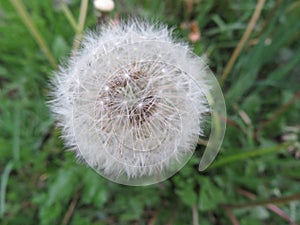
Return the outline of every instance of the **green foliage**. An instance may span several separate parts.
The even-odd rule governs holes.
[[[205,211],[215,209],[219,204],[224,202],[225,201],[225,197],[223,192],[218,186],[214,185],[210,179],[205,177],[206,178],[200,179],[201,189],[199,197],[199,209]]]
[[[64,224],[74,225],[89,224],[98,225],[107,224],[154,224],[193,224],[193,215],[198,214],[200,225],[217,224],[231,224],[232,222],[225,208],[227,204],[249,203],[253,201],[243,193],[254,194],[256,199],[269,199],[272,204],[272,197],[280,197],[299,193],[300,168],[299,170],[300,106],[299,96],[294,95],[299,91],[300,75],[300,53],[299,30],[300,1],[290,0],[267,0],[256,26],[223,86],[228,112],[228,127],[222,150],[213,166],[203,173],[196,170],[202,150],[198,147],[195,155],[185,167],[172,178],[160,184],[144,187],[128,187],[116,184],[106,180],[90,169],[75,162],[73,154],[65,151],[46,104],[49,89],[47,84],[52,72],[51,66],[9,0],[0,2],[0,175],[1,179],[0,192],[0,223],[4,225],[23,224]],[[201,37],[199,41],[191,44],[197,54],[207,56],[211,68],[219,79],[233,51],[236,47],[246,28],[256,6],[256,1],[248,0],[221,1],[175,0],[148,0],[142,1],[131,0],[127,1],[116,1],[116,10],[111,16],[138,16],[161,21],[175,27],[176,37],[188,41],[192,29],[187,25],[194,21],[198,24]],[[57,61],[63,61],[71,54],[75,33],[63,12],[55,7],[53,0],[23,1],[32,19]],[[231,210],[241,225],[282,224],[289,224],[282,216],[270,210],[264,205],[255,206]],[[289,201],[277,206],[293,220],[300,222],[300,201]],[[90,0],[85,27],[92,28],[97,24]],[[77,19],[80,8],[80,0],[74,0],[68,7]],[[281,145],[288,136],[298,141],[298,146]],[[292,104],[286,105],[293,98]],[[283,113],[276,114],[282,109]]]

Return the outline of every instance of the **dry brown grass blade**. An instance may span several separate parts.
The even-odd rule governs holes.
[[[238,221],[232,212],[229,208],[225,208],[225,210],[228,215],[228,216],[230,219],[233,225],[239,225],[239,222]]]
[[[74,195],[71,202],[65,215],[62,222],[62,225],[66,225],[70,223],[69,222],[72,216],[78,201],[80,196],[80,191],[78,190]]]
[[[46,56],[53,69],[55,69],[57,68],[57,64],[55,58],[51,52],[45,40],[32,20],[22,1],[18,0],[10,0],[11,3],[15,9],[22,20],[26,27],[29,31],[32,36],[42,51]]]
[[[222,204],[223,207],[227,207],[231,209],[251,208],[258,206],[265,206],[269,204],[286,204],[292,201],[299,201],[300,199],[300,193],[299,193],[292,195],[288,196],[272,198],[264,200],[255,200],[251,202],[246,203],[234,204]]]
[[[267,208],[275,213],[288,222],[292,225],[299,225],[289,217],[285,212],[275,205],[273,204],[269,204],[268,203]],[[239,188],[238,190],[237,188],[237,192],[242,195],[248,198],[253,200],[256,199],[256,195],[252,193],[245,190]]]
[[[233,66],[241,52],[244,46],[250,35],[256,24],[258,19],[259,19],[261,12],[265,3],[265,0],[258,0],[255,10],[252,16],[244,33],[237,46],[234,51],[223,72],[219,81],[220,83],[220,85],[222,85],[228,76]]]

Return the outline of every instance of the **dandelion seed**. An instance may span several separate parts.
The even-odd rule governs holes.
[[[118,183],[133,185],[144,185],[159,182],[169,177],[182,168],[192,155],[197,144],[199,136],[203,134],[203,127],[204,119],[202,114],[210,110],[207,97],[212,88],[208,81],[208,77],[212,76],[204,62],[190,52],[186,44],[174,42],[171,36],[171,32],[164,26],[138,21],[131,21],[112,26],[107,26],[98,31],[87,34],[77,55],[71,57],[66,67],[62,67],[55,75],[53,82],[53,99],[51,103],[52,110],[55,114],[67,145],[75,152],[77,156],[103,176]]]

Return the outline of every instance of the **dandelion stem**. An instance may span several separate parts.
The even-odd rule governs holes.
[[[57,64],[55,59],[47,45],[46,42],[42,36],[33,22],[24,5],[21,0],[10,0],[11,3],[14,7],[18,14],[22,19],[27,28],[30,32],[33,37],[39,46],[46,56],[52,67],[55,69],[57,68]]]
[[[242,50],[252,31],[259,17],[265,2],[265,0],[258,0],[255,10],[242,37],[239,42],[225,68],[223,72],[219,81],[220,85],[222,85],[228,76],[234,64]]]
[[[88,0],[82,0],[81,3],[80,10],[79,20],[78,22],[79,32],[80,34],[83,30],[85,22],[88,6]]]
[[[8,178],[11,171],[13,167],[13,164],[14,163],[10,162],[6,165],[1,177],[0,195],[0,217],[1,219],[4,215],[5,211],[5,202],[6,190]]]
[[[193,221],[193,225],[199,225],[199,219],[198,210],[196,205],[195,203],[192,207]]]
[[[88,7],[88,0],[83,0],[81,1],[80,12],[78,22],[77,32],[74,40],[73,49],[74,52],[78,49],[80,41],[82,37],[82,32],[84,28],[85,21]]]

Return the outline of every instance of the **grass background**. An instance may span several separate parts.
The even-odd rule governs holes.
[[[154,18],[175,27],[177,37],[190,43],[196,54],[205,55],[211,68],[221,82],[226,101],[228,113],[227,130],[221,152],[212,166],[202,174],[197,171],[201,147],[197,148],[195,156],[182,170],[170,179],[159,184],[145,187],[129,187],[116,184],[102,178],[90,169],[75,162],[73,154],[64,150],[59,131],[54,126],[54,122],[45,103],[48,91],[47,83],[55,66],[47,58],[24,23],[13,3],[24,3],[31,19],[44,39],[56,62],[61,61],[70,55],[76,33],[80,33],[80,27],[75,31],[66,16],[66,12],[52,0],[35,1],[7,0],[0,2],[0,171],[1,178],[0,193],[0,223],[4,225],[9,224],[52,224],[73,225],[90,224],[94,225],[125,224],[158,224],[245,225],[300,224],[300,152],[299,148],[300,126],[300,40],[300,1],[292,0],[259,0],[262,6],[261,14],[254,23],[253,29],[226,77],[224,71],[232,55],[246,31],[253,13],[258,11],[257,1],[251,0],[139,0],[115,1],[116,9],[109,15],[114,18],[119,17],[137,16],[150,19]],[[84,28],[93,28],[97,20],[94,13],[92,1],[89,2]],[[74,0],[67,6],[77,21],[80,13],[80,0]],[[189,36],[197,33],[197,27],[200,33],[200,40],[191,43]]]

